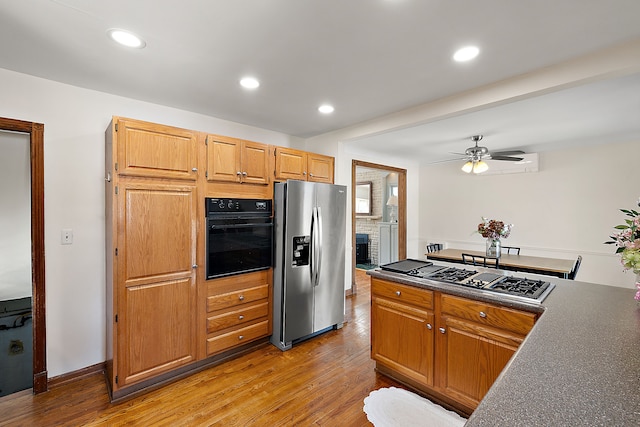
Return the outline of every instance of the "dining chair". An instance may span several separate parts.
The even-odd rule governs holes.
[[[520,254],[520,247],[502,246],[501,248],[501,252],[507,254],[521,255]]]
[[[577,258],[576,262],[573,267],[571,271],[568,275],[568,279],[573,280],[575,280],[578,270],[581,264],[582,258],[582,257],[580,254]]]
[[[429,253],[441,250],[443,245],[438,243],[429,243],[431,244],[427,244],[426,249],[427,253]]]
[[[499,268],[499,258],[489,258],[484,256],[462,253],[462,260],[463,264],[473,265],[475,266],[477,265],[492,268]]]

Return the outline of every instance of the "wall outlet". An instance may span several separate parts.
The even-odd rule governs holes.
[[[69,245],[73,243],[73,233],[72,229],[62,229],[61,236],[61,244],[64,245]]]

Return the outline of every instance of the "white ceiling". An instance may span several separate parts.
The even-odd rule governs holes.
[[[346,127],[546,67],[640,38],[640,1],[636,0],[304,0],[117,0],[103,1],[69,0],[0,0],[0,67],[69,84],[187,110],[306,138]],[[440,160],[471,145],[467,138],[476,133],[485,134],[484,145],[494,150],[510,148],[537,149],[541,142],[556,146],[578,142],[589,143],[612,134],[639,135],[640,73],[582,86],[352,142],[381,151],[413,150],[429,161]],[[148,45],[140,50],[119,47],[105,36],[109,28],[123,28],[139,33]],[[450,59],[455,48],[472,43],[481,47],[480,56],[470,63],[456,64]],[[250,73],[261,81],[260,89],[250,92],[237,85],[240,78]],[[316,108],[325,101],[337,108],[329,117],[318,113]]]

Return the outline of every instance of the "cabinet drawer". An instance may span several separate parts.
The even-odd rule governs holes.
[[[429,309],[433,309],[433,292],[429,290],[414,287],[378,279],[372,277],[371,290],[372,294],[390,299],[392,300],[399,301]]]
[[[212,333],[231,327],[256,320],[262,317],[266,318],[269,314],[269,305],[267,301],[261,303],[242,306],[236,310],[210,316],[207,319],[207,333]]]
[[[268,320],[264,320],[264,321],[224,334],[213,337],[207,339],[207,351],[208,355],[214,354],[259,338],[270,335],[269,324]]]
[[[535,322],[537,315],[533,313],[524,312],[504,307],[501,307],[483,302],[471,300],[450,295],[443,294],[441,301],[441,313],[483,324],[525,335],[531,330]]]
[[[268,298],[269,290],[269,285],[267,284],[258,286],[216,295],[209,296],[207,299],[207,311],[209,312],[223,309],[259,300]]]

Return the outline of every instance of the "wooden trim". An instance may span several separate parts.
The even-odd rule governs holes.
[[[102,362],[97,364],[93,365],[74,371],[57,376],[49,379],[48,384],[52,388],[75,381],[79,379],[84,378],[88,376],[100,373],[104,373],[106,366],[106,362]]]
[[[355,253],[356,246],[355,241],[355,236],[356,232],[355,227],[356,222],[355,207],[355,197],[356,169],[358,166],[398,173],[398,253],[399,259],[406,259],[407,247],[407,235],[406,226],[407,222],[406,195],[406,169],[357,160],[352,160],[351,194],[352,234],[352,278],[351,291],[353,295],[357,293],[355,277],[356,256]]]
[[[0,117],[0,130],[28,133],[30,138],[31,192],[32,273],[32,299],[33,321],[33,392],[37,394],[47,390],[46,347],[45,285],[45,257],[44,234],[44,124]]]

